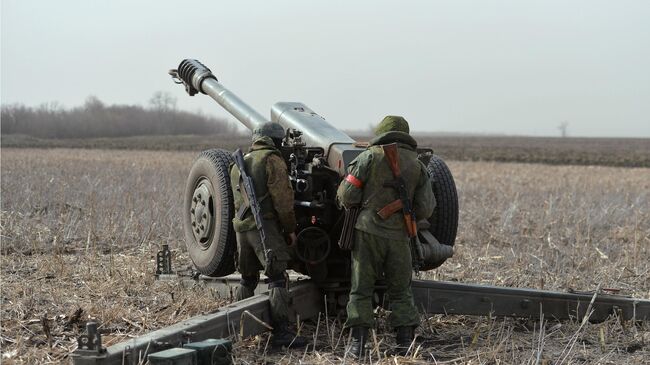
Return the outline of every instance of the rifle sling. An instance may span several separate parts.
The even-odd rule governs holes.
[[[400,194],[399,187],[401,184],[403,187],[403,175],[399,170],[399,148],[397,143],[386,145],[382,145],[382,149],[384,150],[385,157],[390,169],[393,174],[395,183],[391,186],[397,190],[400,196],[398,200],[402,203],[402,211],[404,215],[405,226],[408,236],[412,238],[417,235],[417,230],[413,212],[407,212],[404,208],[409,204],[413,203],[407,200],[408,198]],[[379,211],[386,209],[388,210],[383,213],[388,214],[392,208],[389,206],[392,204],[396,205],[397,204],[393,201]],[[388,215],[389,216],[395,212]]]
[[[389,217],[398,212],[404,208],[404,203],[399,195],[397,199],[389,203],[377,211],[377,214],[384,220],[388,219]],[[397,186],[403,183],[402,176],[413,166],[408,166],[406,170],[401,173],[399,177],[396,175],[396,171],[393,170],[393,166],[390,162],[390,158],[388,155],[388,149],[383,147],[384,151],[386,160],[390,169],[394,176],[394,180],[388,181],[383,184],[384,188],[392,188],[392,190],[397,191]],[[395,151],[395,155],[390,156],[396,158],[396,164],[399,168],[399,158],[398,147],[396,144]]]

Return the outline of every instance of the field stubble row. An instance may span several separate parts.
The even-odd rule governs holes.
[[[190,316],[214,310],[226,301],[206,292],[169,283],[155,283],[152,278],[154,254],[164,242],[173,248],[177,268],[190,265],[182,245],[181,195],[195,152],[61,149],[2,149],[2,256],[2,352],[5,361],[27,363],[63,360],[75,346],[75,337],[88,317],[98,318],[109,343],[161,327]],[[499,285],[559,290],[617,288],[626,294],[650,299],[650,169],[516,164],[485,162],[449,162],[458,186],[461,208],[460,226],[455,256],[436,271],[424,274],[429,278]],[[572,359],[576,362],[641,363],[650,355],[650,330],[647,325],[633,326],[613,320],[580,328],[578,323],[548,323],[545,343],[537,340],[539,323],[525,323],[518,320],[436,316],[424,320],[421,332],[440,341],[431,350],[452,363],[480,362],[487,355],[497,362],[518,363],[527,361],[540,347],[543,360]],[[334,332],[304,359],[315,363],[318,358],[337,360],[342,348],[328,345]],[[242,341],[236,354],[246,360],[246,350],[264,348],[263,340]],[[275,360],[291,361],[292,353],[281,356]],[[419,357],[423,362],[428,357],[423,349]],[[580,346],[568,348],[572,340]],[[78,308],[84,312],[76,319]]]
[[[415,135],[421,147],[430,147],[446,160],[469,161],[484,161],[538,163],[562,165],[590,165],[636,167],[650,167],[650,138],[564,138],[509,136],[434,135],[416,133]],[[7,147],[34,148],[79,148],[157,150],[198,151],[217,145],[230,150],[248,145],[249,139],[247,134],[235,134],[228,136],[221,135],[143,136],[120,138],[67,139],[43,139],[22,135],[2,135],[2,146]],[[351,134],[356,140],[367,141],[373,137],[361,134]]]

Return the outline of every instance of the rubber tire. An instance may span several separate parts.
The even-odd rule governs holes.
[[[190,257],[198,271],[202,274],[208,276],[224,276],[232,274],[235,270],[236,238],[232,223],[234,215],[234,205],[229,172],[230,166],[233,160],[230,152],[219,149],[212,149],[201,152],[193,164],[185,187],[183,211],[183,222],[186,245]],[[208,248],[201,245],[196,239],[192,231],[190,211],[194,191],[202,179],[207,179],[212,189],[213,195],[212,207],[213,223],[212,235],[208,239]]]
[[[451,246],[454,245],[457,233],[459,214],[459,210],[458,197],[455,183],[451,172],[445,162],[438,156],[432,155],[427,167],[431,177],[432,186],[436,201],[436,206],[432,215],[428,220],[431,225],[429,230],[440,243]]]

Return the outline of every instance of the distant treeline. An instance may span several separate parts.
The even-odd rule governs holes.
[[[1,109],[1,134],[20,134],[43,138],[87,138],[120,137],[151,135],[193,135],[238,134],[237,126],[224,120],[200,114],[177,110],[175,99],[166,93],[156,92],[150,101],[150,106],[146,108],[138,105],[107,105],[94,96],[88,97],[83,106],[67,109],[54,102],[36,107],[31,107],[20,104],[3,105]]]

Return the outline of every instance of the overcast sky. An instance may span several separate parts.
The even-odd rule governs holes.
[[[277,1],[71,1],[1,0],[1,102],[35,105],[56,100],[68,107],[80,105],[91,94],[106,102],[147,105],[154,91],[166,91],[178,98],[178,108],[232,118],[206,95],[188,96],[181,87],[172,83],[166,72],[185,58],[196,58],[211,68],[221,83],[268,117],[271,105],[278,101],[301,101],[335,125],[347,129],[365,129],[388,113],[406,116],[413,130],[531,135],[559,135],[557,125],[566,120],[570,136],[631,136],[650,137],[650,1],[521,1]]]

